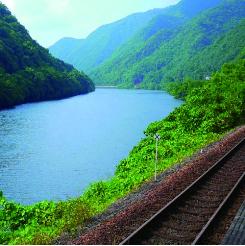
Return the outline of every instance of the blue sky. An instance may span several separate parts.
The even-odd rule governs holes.
[[[33,38],[39,42],[43,46],[48,47],[61,38],[66,37],[84,38],[101,25],[113,22],[133,13],[146,11],[155,8],[161,8],[175,4],[180,0],[0,0],[9,7],[12,12],[27,29]]]

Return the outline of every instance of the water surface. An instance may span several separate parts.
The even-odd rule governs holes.
[[[132,148],[144,136],[143,132],[149,123],[161,119],[166,116],[176,107],[180,105],[181,101],[175,99],[166,93],[157,91],[107,89],[98,89],[93,93],[63,100],[22,105],[10,110],[0,111],[0,188],[7,198],[25,204],[29,204],[43,200],[61,200],[80,195],[91,182],[110,178],[113,174],[117,163],[126,156]]]

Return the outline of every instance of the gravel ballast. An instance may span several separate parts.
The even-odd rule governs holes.
[[[183,162],[178,164],[158,175],[156,183],[154,180],[148,182],[141,186],[138,190],[131,193],[129,195],[113,204],[103,213],[91,219],[81,231],[78,234],[75,239],[71,239],[67,233],[63,235],[54,243],[59,244],[87,244],[91,245],[104,244],[118,244],[122,241],[155,213],[181,192],[205,171],[210,167],[245,136],[245,126],[242,126],[229,133],[221,140],[212,144],[211,144]]]

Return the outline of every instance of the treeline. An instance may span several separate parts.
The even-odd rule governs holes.
[[[164,82],[163,89],[172,95],[177,99],[185,99],[187,95],[189,95],[192,90],[197,88],[202,87],[205,82],[205,80],[195,80],[188,78],[181,82],[173,82],[165,83]],[[209,78],[206,79],[209,80]]]
[[[30,36],[26,30],[2,3],[0,3],[0,109],[11,107],[15,105],[27,102],[32,102],[46,100],[51,100],[63,98],[89,92],[94,90],[94,86],[90,78],[83,73],[76,70],[71,66],[51,56],[48,51],[39,45],[36,41],[32,40]]]
[[[28,102],[34,102],[48,100],[55,100],[77,95],[83,93],[91,92],[94,88],[92,83],[88,77],[80,75],[82,74],[76,70],[72,70],[69,72],[64,72],[58,71],[52,67],[48,66],[43,67],[35,68],[28,67],[13,74],[9,74],[4,72],[0,69],[0,109],[1,109]]]

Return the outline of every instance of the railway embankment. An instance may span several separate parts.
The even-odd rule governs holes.
[[[58,243],[86,244],[119,244],[163,207],[184,190],[224,155],[234,147],[241,139],[245,137],[245,126],[241,126],[228,134],[219,141],[209,145],[199,151],[191,157],[158,175],[157,182],[152,180],[144,184],[138,189],[118,201],[109,207],[104,213],[92,218],[86,226],[78,233],[77,237],[72,239],[65,235],[61,238]],[[228,229],[233,217],[235,216],[236,212],[239,208],[239,204],[235,203],[231,214],[230,212],[226,224],[220,226]],[[244,194],[239,195],[241,199],[237,202],[242,202]],[[224,178],[223,183],[227,182]]]

